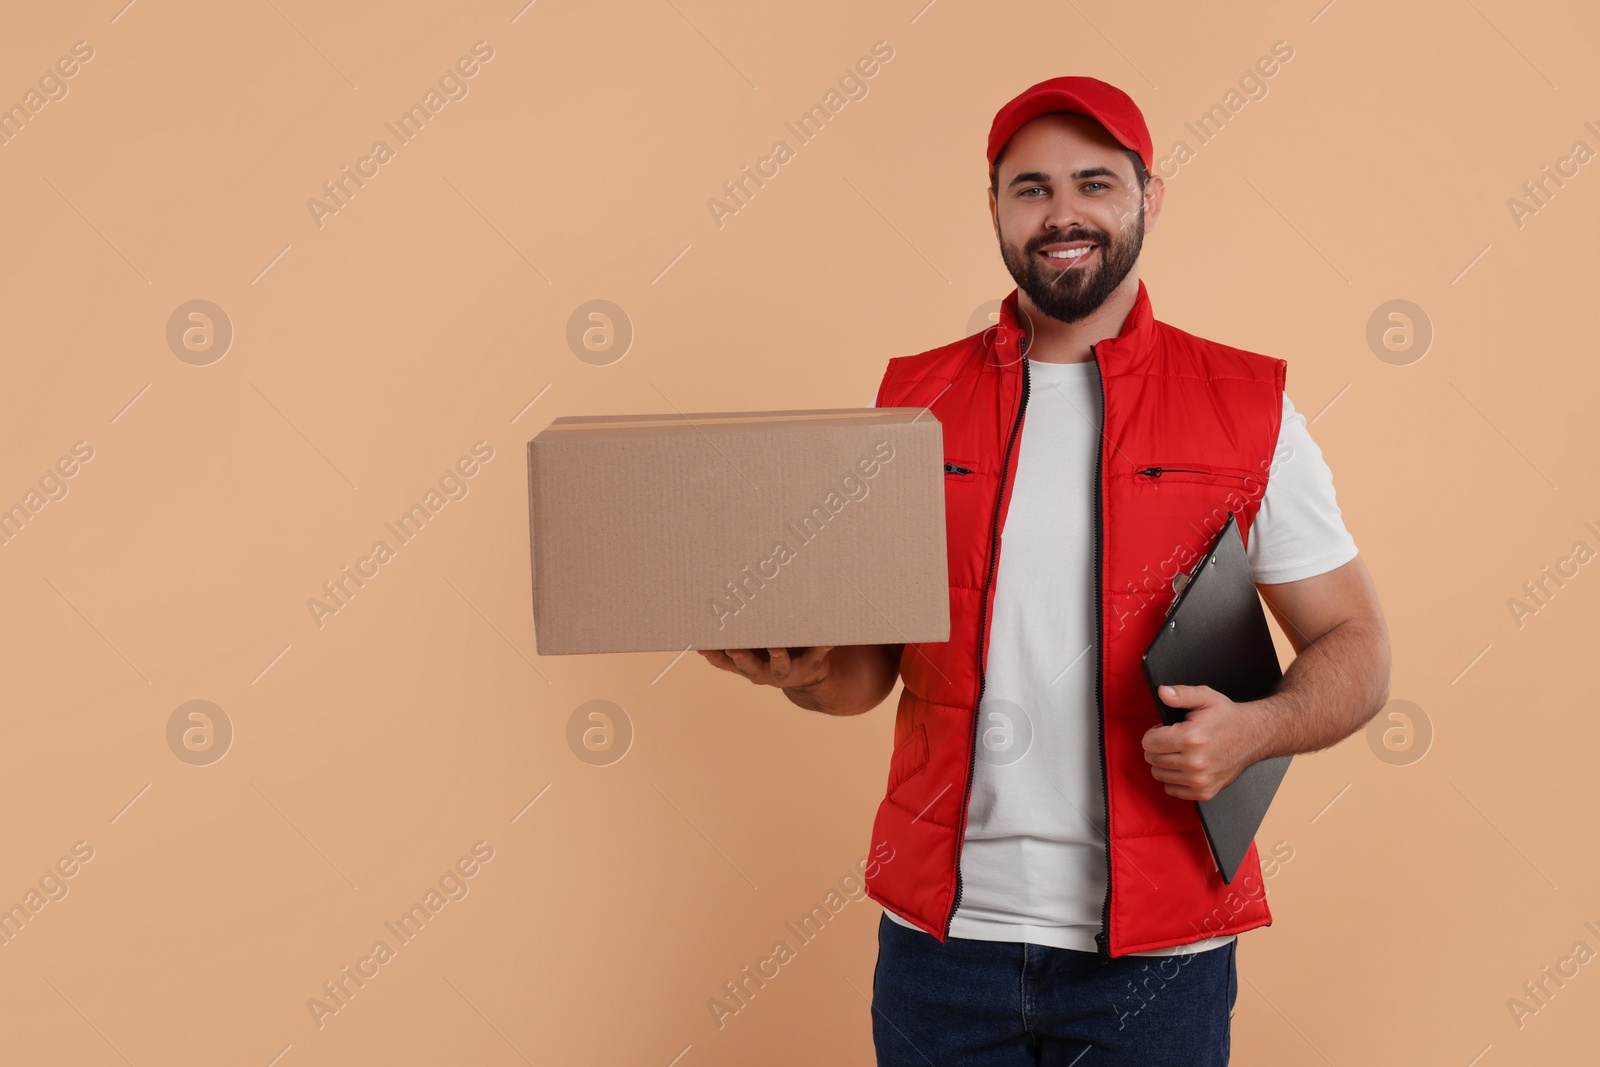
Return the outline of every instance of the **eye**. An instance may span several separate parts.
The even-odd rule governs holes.
[[[1097,181],[1085,183],[1083,188],[1088,189],[1094,186],[1098,186],[1103,189],[1109,189],[1110,185],[1106,183]]]
[[[1038,192],[1043,193],[1048,191],[1038,185],[1025,188],[1018,193],[1019,197],[1023,197],[1032,192]]]

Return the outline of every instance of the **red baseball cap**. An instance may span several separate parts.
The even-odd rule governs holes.
[[[1085,115],[1097,121],[1120,143],[1138,154],[1148,171],[1153,165],[1152,141],[1142,113],[1132,99],[1120,89],[1092,77],[1064,76],[1041,82],[1029,88],[1002,107],[994,118],[988,140],[987,155],[992,175],[997,157],[1017,130],[1034,119],[1051,112],[1068,112]]]

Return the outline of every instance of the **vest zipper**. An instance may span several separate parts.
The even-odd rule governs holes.
[[[955,853],[956,892],[945,926],[945,941],[949,938],[954,915],[959,907],[964,887],[960,869],[960,860],[964,843],[967,813],[975,765],[979,716],[985,683],[985,638],[987,622],[988,592],[996,571],[996,555],[1000,524],[1000,511],[1013,450],[1025,411],[1029,394],[1030,379],[1026,357],[1027,339],[1024,335],[1019,344],[1019,356],[1023,369],[1023,379],[1018,406],[1005,451],[994,510],[986,578],[980,597],[980,623],[977,641],[978,697],[973,712],[972,742],[969,753],[969,769],[959,817],[960,832]]]
[[[948,474],[966,475],[974,473],[972,470],[947,461],[944,464],[944,472]]]
[[[1104,964],[1110,960],[1109,929],[1111,903],[1111,824],[1105,734],[1105,712],[1102,689],[1104,625],[1101,587],[1102,573],[1102,463],[1105,432],[1105,411],[1104,376],[1094,344],[1090,349],[1100,378],[1100,397],[1101,419],[1096,456],[1094,523],[1095,541],[1096,668],[1096,702],[1099,731],[1099,750],[1106,839],[1106,889],[1102,912],[1102,930],[1095,938]],[[1160,468],[1146,468],[1157,471],[1158,478]]]

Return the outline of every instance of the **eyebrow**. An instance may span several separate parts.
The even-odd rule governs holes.
[[[1072,180],[1081,180],[1094,177],[1111,177],[1122,181],[1121,176],[1111,169],[1104,167],[1092,167],[1072,172],[1069,176]],[[1007,188],[1012,188],[1019,184],[1037,182],[1047,183],[1052,180],[1050,175],[1044,172],[1035,171],[1020,173],[1012,179]]]

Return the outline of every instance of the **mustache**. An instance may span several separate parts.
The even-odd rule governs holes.
[[[1100,246],[1107,246],[1110,241],[1109,235],[1103,232],[1076,229],[1068,231],[1045,234],[1029,242],[1025,250],[1031,254],[1037,252],[1046,245],[1061,242],[1088,241]]]

